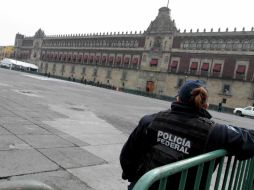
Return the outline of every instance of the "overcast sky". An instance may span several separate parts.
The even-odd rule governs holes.
[[[14,45],[15,33],[20,33],[29,36],[33,36],[40,27],[44,31],[46,35],[69,34],[75,34],[108,32],[145,31],[152,20],[154,20],[158,13],[158,9],[167,5],[168,0],[2,0],[0,6],[0,45]],[[208,32],[212,27],[216,32],[220,27],[223,32],[228,27],[230,31],[236,27],[238,31],[245,27],[245,30],[251,30],[251,27],[254,27],[254,0],[169,0],[169,7],[171,10],[171,18],[175,20],[177,28],[182,31],[185,29],[190,30],[190,29],[203,31],[204,27]]]

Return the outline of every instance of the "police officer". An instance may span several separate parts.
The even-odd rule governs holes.
[[[160,166],[218,149],[226,149],[232,154],[241,160],[247,159],[254,156],[254,131],[233,126],[216,123],[211,120],[211,116],[207,110],[208,106],[208,92],[203,81],[197,80],[189,80],[179,89],[176,102],[171,103],[171,109],[154,114],[145,116],[140,120],[138,125],[131,134],[122,149],[120,157],[120,161],[123,171],[122,178],[130,182],[128,189],[132,189],[136,182],[143,174],[152,169]],[[176,175],[172,177],[175,183],[170,185],[170,190],[178,188],[179,176]],[[188,179],[186,188],[193,189],[192,179]],[[201,188],[202,190],[202,181]]]

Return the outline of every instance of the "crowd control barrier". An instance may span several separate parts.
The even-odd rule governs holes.
[[[170,181],[169,177],[175,174],[180,173],[180,181],[178,186],[178,190],[185,190],[186,180],[188,176],[188,172],[191,168],[196,167],[197,169],[196,175],[194,177],[195,183],[193,180],[193,190],[199,190],[200,188],[201,177],[202,177],[204,165],[208,165],[207,175],[204,186],[205,186],[205,190],[212,190],[210,189],[219,190],[252,190],[253,186],[254,162],[254,157],[250,159],[241,161],[236,159],[234,156],[229,156],[226,150],[221,149],[207,153],[173,163],[153,169],[148,172],[142,176],[134,186],[133,190],[148,190],[155,182],[159,182],[158,190],[165,190],[168,182],[168,186],[175,181]],[[215,168],[216,162],[217,164],[216,171]]]
[[[29,181],[25,180],[14,180],[12,181],[8,181],[0,182],[0,190],[54,190],[54,189],[47,185],[38,181],[30,180]]]

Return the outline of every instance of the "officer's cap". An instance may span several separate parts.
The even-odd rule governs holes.
[[[207,90],[206,86],[204,81],[200,80],[189,80],[185,82],[180,88],[177,95],[180,99],[182,103],[188,103],[192,95],[191,94],[193,90],[200,87],[204,87]]]

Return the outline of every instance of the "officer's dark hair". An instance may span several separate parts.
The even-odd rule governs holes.
[[[206,109],[208,105],[208,94],[207,90],[203,87],[199,87],[192,90],[191,94],[190,103],[193,105],[199,110],[202,108],[205,108]]]

